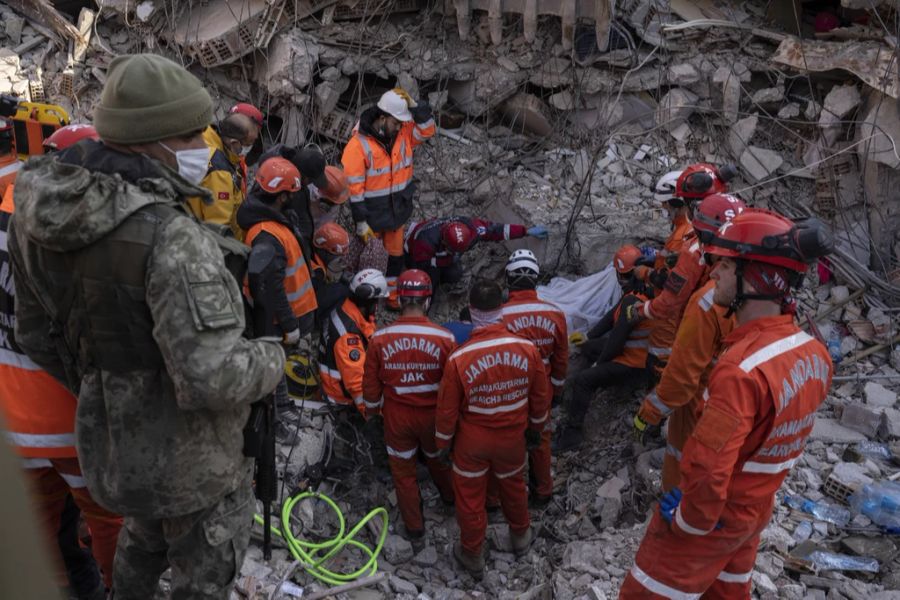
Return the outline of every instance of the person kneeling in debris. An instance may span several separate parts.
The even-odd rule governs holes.
[[[502,308],[503,321],[511,332],[531,340],[539,350],[547,370],[548,380],[552,388],[554,399],[562,394],[568,367],[568,337],[565,313],[555,305],[540,299],[537,294],[536,288],[540,270],[537,259],[529,249],[519,249],[510,254],[505,270],[509,298]],[[553,480],[551,470],[551,444],[552,428],[549,421],[543,432],[540,447],[529,451],[529,474],[534,483],[531,493],[532,503],[538,507],[546,506],[551,500],[553,489]]]
[[[313,238],[313,254],[310,265],[318,306],[316,320],[320,327],[333,309],[342,304],[349,294],[349,282],[353,273],[347,271],[346,259],[350,244],[349,233],[335,222],[326,222],[315,231]]]
[[[350,295],[342,304],[331,312],[327,323],[323,324],[319,347],[319,369],[321,380],[321,389],[324,399],[333,404],[341,406],[355,406],[361,415],[366,415],[363,393],[363,379],[367,348],[371,337],[375,331],[375,314],[380,302],[388,296],[388,287],[384,275],[376,269],[364,269],[354,275],[349,284]]]
[[[633,565],[620,590],[620,599],[673,598],[749,598],[759,540],[772,515],[774,498],[791,468],[800,458],[814,423],[816,411],[828,393],[833,373],[832,361],[824,345],[800,329],[794,322],[791,288],[798,286],[808,262],[829,253],[833,241],[824,226],[812,220],[797,224],[773,212],[749,208],[720,229],[704,247],[706,253],[719,257],[709,276],[715,281],[713,301],[736,316],[737,326],[724,340],[725,348],[710,374],[706,406],[683,451],[680,488],[673,488],[662,499],[649,524]]]
[[[709,280],[691,296],[679,324],[671,356],[656,387],[647,395],[634,419],[635,439],[642,440],[648,426],[656,426],[668,415],[667,444],[662,473],[662,489],[666,492],[678,484],[679,476],[678,467],[683,447],[702,411],[707,380],[715,357],[721,348],[722,339],[734,328],[734,319],[725,316],[726,310],[712,302],[714,282]],[[744,203],[733,195],[713,194],[706,197],[694,211],[693,228],[703,249],[703,240],[711,237],[723,225],[745,209]]]
[[[524,225],[496,223],[480,219],[458,216],[450,217],[434,218],[419,222],[412,223],[408,229],[405,244],[408,267],[427,271],[436,290],[442,283],[457,283],[462,277],[463,271],[460,261],[460,256],[472,248],[480,241],[505,241],[519,239],[528,236],[545,240],[549,234],[544,226],[528,227]]]
[[[598,388],[629,382],[643,382],[646,378],[647,341],[653,321],[630,322],[626,317],[626,312],[630,306],[647,300],[648,292],[639,279],[641,252],[636,246],[626,245],[618,249],[612,261],[624,296],[585,336],[579,332],[573,333],[570,339],[582,353],[581,361],[586,368],[569,377],[570,386],[566,391],[565,397],[566,420],[553,448],[558,451],[567,451],[579,447],[583,440],[583,427],[588,408]]]
[[[542,430],[548,421],[552,392],[540,352],[532,342],[509,332],[502,320],[502,289],[492,281],[480,280],[473,285],[470,295],[470,311],[475,328],[469,341],[457,349],[447,361],[438,394],[436,421],[436,441],[444,461],[453,452],[453,484],[461,540],[454,545],[453,554],[466,570],[477,576],[482,574],[486,562],[482,551],[487,526],[486,497],[489,476],[497,477],[502,510],[509,525],[512,548],[517,556],[527,552],[533,537],[528,510],[528,500],[522,469],[527,465],[526,449],[536,448],[540,443]]]
[[[417,270],[406,270],[398,278],[397,290],[401,306],[401,316],[390,325],[373,334],[367,351],[363,387],[367,419],[384,418],[384,436],[399,507],[408,538],[421,541],[424,534],[424,523],[416,474],[416,457],[419,447],[425,455],[427,466],[445,504],[453,505],[454,499],[449,465],[437,460],[438,452],[435,440],[435,409],[438,390],[446,360],[456,346],[452,333],[430,321],[426,315],[432,295],[431,281],[425,272]]]

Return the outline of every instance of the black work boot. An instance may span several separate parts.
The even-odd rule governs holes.
[[[520,557],[527,553],[534,538],[533,535],[533,528],[529,526],[529,527],[522,535],[517,535],[510,530],[509,535],[513,551],[516,557]]]
[[[552,449],[555,452],[564,452],[576,450],[582,445],[584,437],[583,430],[579,427],[567,424],[559,432],[556,438],[553,442]]]
[[[456,542],[453,547],[453,555],[460,564],[472,576],[479,580],[484,576],[485,561],[483,552],[477,555],[470,554],[463,549],[460,542]]]

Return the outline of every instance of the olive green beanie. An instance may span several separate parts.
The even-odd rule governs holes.
[[[106,141],[122,144],[139,144],[181,135],[206,128],[212,120],[212,103],[209,95],[197,78],[180,65],[162,56],[151,54],[117,56],[110,64],[99,104],[95,109],[93,123],[100,137]]]

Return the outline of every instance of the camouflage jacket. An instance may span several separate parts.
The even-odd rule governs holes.
[[[15,193],[16,210],[8,237],[17,291],[16,336],[22,348],[38,365],[77,391],[76,444],[84,475],[92,495],[107,508],[130,517],[161,518],[184,515],[214,503],[233,490],[246,477],[250,464],[242,453],[242,432],[252,403],[271,391],[283,375],[284,356],[279,344],[243,339],[244,319],[239,286],[227,270],[215,235],[183,211],[182,198],[204,193],[167,168],[141,156],[121,154],[96,142],[77,151],[30,160],[21,168]]]

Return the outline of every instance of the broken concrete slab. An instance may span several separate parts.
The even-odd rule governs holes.
[[[669,83],[676,86],[684,86],[694,84],[700,81],[701,75],[695,66],[690,63],[671,64],[668,68],[668,75]]]
[[[765,88],[755,91],[751,98],[755,104],[774,104],[782,102],[785,96],[785,91],[783,87],[772,87],[768,88]]]
[[[780,168],[784,161],[782,155],[777,152],[756,146],[751,145],[746,148],[739,158],[740,165],[745,172],[750,175],[753,180],[758,182],[768,177]]]
[[[859,104],[861,100],[859,91],[855,85],[834,86],[826,96],[824,100],[824,106],[819,118],[819,126],[823,128],[831,127],[836,125],[854,110]]]
[[[787,120],[796,119],[800,114],[800,105],[795,102],[791,102],[786,104],[780,108],[777,114],[778,118]]]
[[[841,418],[841,424],[844,426],[859,432],[870,438],[876,437],[882,418],[882,414],[880,410],[876,410],[859,404],[850,404],[844,406],[843,412]]]
[[[842,425],[835,419],[820,417],[816,417],[813,429],[809,438],[810,441],[821,441],[827,443],[849,443],[867,440],[865,435]]]
[[[897,394],[876,382],[870,381],[865,384],[864,391],[866,402],[870,406],[887,408],[895,406],[897,399]]]
[[[505,102],[502,108],[504,115],[514,126],[538,136],[549,136],[553,131],[553,127],[547,117],[547,109],[541,100],[534,95],[522,92],[514,96]]]
[[[657,124],[671,132],[683,123],[694,112],[698,99],[696,95],[688,90],[681,88],[671,88],[660,101],[657,108],[656,117]]]
[[[277,35],[272,41],[265,56],[259,55],[261,60],[257,64],[257,80],[266,87],[271,96],[291,97],[295,92],[305,92],[312,81],[316,69],[320,48],[313,37],[296,29]]]
[[[894,169],[900,168],[900,103],[893,101],[888,101],[884,95],[874,91],[867,99],[864,107],[860,112],[865,115],[857,127],[858,131],[857,136],[859,141],[866,140],[858,149],[858,155],[861,161],[873,161],[887,166]]]
[[[572,83],[571,62],[567,59],[560,57],[554,57],[540,65],[534,70],[534,74],[530,77],[529,82],[533,85],[546,88],[555,88]]]
[[[448,84],[447,89],[449,98],[460,111],[471,116],[479,116],[486,111],[499,105],[515,93],[520,83],[527,78],[527,73],[523,72],[513,73],[496,65],[494,68],[476,68],[474,79],[465,81],[457,80],[451,80]]]
[[[747,148],[756,131],[758,123],[758,115],[751,115],[736,122],[730,129],[728,135],[728,144],[732,152],[736,156],[740,156]]]

